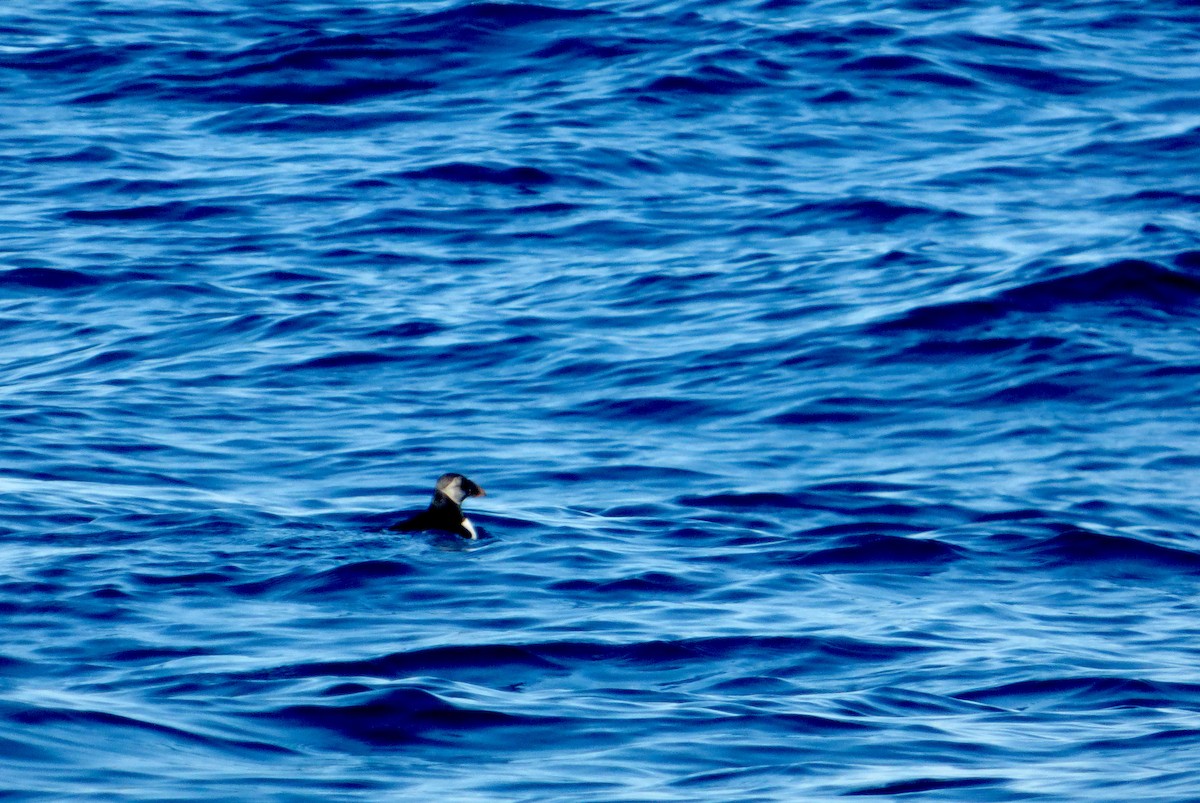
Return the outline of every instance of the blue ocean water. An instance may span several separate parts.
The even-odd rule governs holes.
[[[817,800],[859,796],[927,800],[1200,800],[1200,550],[1198,393],[1200,389],[1200,11],[1185,0],[1035,3],[927,0],[628,0],[517,2],[33,0],[0,10],[0,489],[0,791],[13,799]],[[489,492],[467,506],[484,539],[388,533],[383,527],[426,503],[436,476],[463,471]]]

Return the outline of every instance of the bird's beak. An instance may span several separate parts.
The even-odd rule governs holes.
[[[483,488],[471,481],[464,489],[470,497],[479,497],[486,496],[486,493]]]

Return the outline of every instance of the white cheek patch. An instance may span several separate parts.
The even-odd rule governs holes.
[[[475,527],[469,519],[464,516],[461,523],[464,528],[468,533],[470,539],[477,539],[478,537]]]

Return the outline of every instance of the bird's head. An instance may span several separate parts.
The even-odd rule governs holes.
[[[461,504],[467,497],[477,497],[486,495],[485,491],[477,484],[463,475],[455,473],[445,473],[438,479],[435,489],[446,496],[457,504]]]

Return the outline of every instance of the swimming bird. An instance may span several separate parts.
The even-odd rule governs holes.
[[[463,513],[461,507],[462,502],[469,497],[486,496],[485,491],[478,485],[461,474],[453,473],[445,473],[437,481],[432,500],[428,508],[403,521],[389,526],[389,530],[406,532],[432,530],[445,531],[470,539],[479,538],[475,527]]]

